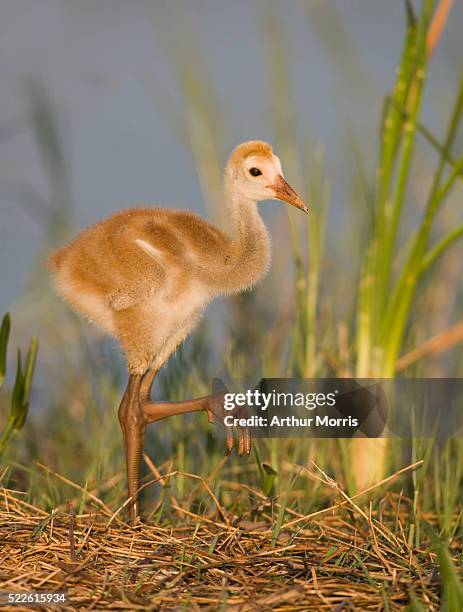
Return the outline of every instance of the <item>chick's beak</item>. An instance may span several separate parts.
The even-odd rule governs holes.
[[[302,199],[293,189],[283,177],[284,176],[279,175],[276,180],[274,184],[267,186],[272,189],[273,189],[275,193],[275,197],[280,200],[284,201],[305,212],[305,214],[309,212],[307,207]]]

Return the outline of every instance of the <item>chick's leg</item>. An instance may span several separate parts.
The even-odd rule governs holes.
[[[136,374],[130,374],[127,386],[119,408],[118,416],[123,434],[126,454],[127,475],[128,485],[128,496],[133,497],[133,501],[130,506],[130,515],[132,523],[136,523],[139,512],[138,496],[140,463],[140,459],[143,447],[146,420],[141,409],[140,400],[140,387],[143,376]]]

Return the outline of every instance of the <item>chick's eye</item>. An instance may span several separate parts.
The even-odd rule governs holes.
[[[252,167],[249,171],[250,174],[255,177],[262,175],[262,174],[261,170],[255,167]]]

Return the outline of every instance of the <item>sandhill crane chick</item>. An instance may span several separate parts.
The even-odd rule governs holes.
[[[270,262],[270,244],[267,231],[258,211],[257,202],[276,198],[308,212],[304,202],[284,179],[281,163],[269,144],[257,140],[240,144],[233,152],[226,166],[224,182],[225,201],[233,229],[231,236],[200,217],[188,211],[152,207],[127,209],[116,213],[83,231],[71,242],[49,256],[49,265],[56,290],[77,312],[90,320],[104,332],[119,339],[124,351],[129,373],[128,383],[119,408],[119,418],[125,444],[131,517],[136,522],[138,515],[139,466],[146,424],[173,415],[193,411],[206,410],[210,420],[224,417],[221,394],[182,402],[152,402],[150,398],[152,385],[156,374],[179,345],[196,327],[207,304],[216,297],[241,292],[253,286],[265,276]],[[239,454],[249,454],[251,446],[249,431],[245,426],[237,431]],[[230,452],[234,445],[231,429],[227,427],[227,448]]]

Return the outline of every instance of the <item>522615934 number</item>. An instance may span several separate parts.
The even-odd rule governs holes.
[[[69,599],[67,593],[63,591],[57,592],[16,592],[0,591],[0,606],[11,605],[16,605],[26,607],[35,607],[42,605],[64,604]]]

